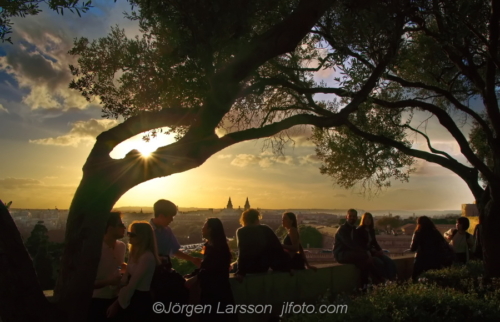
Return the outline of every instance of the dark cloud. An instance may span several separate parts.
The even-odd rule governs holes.
[[[26,188],[36,186],[40,186],[42,183],[39,181],[34,179],[18,178],[14,178],[8,177],[4,179],[0,179],[0,187],[7,189]]]

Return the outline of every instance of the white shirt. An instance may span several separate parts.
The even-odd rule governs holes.
[[[463,253],[467,252],[468,248],[466,237],[466,235],[465,234],[461,234],[457,232],[454,236],[452,240],[450,242],[450,246],[451,244],[453,248],[455,252],[456,253]]]
[[[110,247],[105,243],[103,243],[101,253],[101,257],[98,266],[96,281],[111,278],[118,275],[118,268],[124,261],[125,255],[125,251],[126,247],[124,243],[120,241],[116,241],[114,249]],[[108,285],[104,287],[99,289],[94,289],[92,297],[94,298],[111,299],[117,296],[117,287]]]
[[[135,291],[149,291],[154,272],[157,265],[157,262],[154,255],[149,250],[140,256],[137,263],[133,262],[130,258],[127,267],[127,274],[124,275],[124,279],[128,279],[128,274],[130,277],[128,284],[121,289],[118,296],[119,305],[123,308],[127,308]]]

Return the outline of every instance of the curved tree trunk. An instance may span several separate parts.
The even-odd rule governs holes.
[[[69,212],[65,238],[66,244],[61,263],[61,271],[55,289],[54,298],[59,309],[66,312],[69,321],[85,321],[91,297],[101,251],[105,227],[110,212],[113,206],[123,193],[123,189],[119,185],[121,180],[116,175],[116,171],[110,171],[104,167],[103,171],[91,172],[85,171],[81,182],[74,196]]]
[[[487,278],[496,277],[500,277],[500,247],[498,247],[498,230],[500,226],[500,194],[492,188],[487,202],[480,207],[480,212],[482,227],[482,239],[484,262],[486,274]],[[486,193],[488,193],[490,189],[486,189]]]

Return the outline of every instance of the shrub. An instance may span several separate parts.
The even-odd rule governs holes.
[[[286,317],[285,322],[298,322],[355,321],[391,321],[396,322],[419,321],[431,322],[436,321],[498,321],[500,310],[498,306],[499,295],[498,291],[481,299],[474,294],[466,294],[453,289],[440,287],[435,284],[416,284],[406,283],[401,285],[393,284],[374,288],[366,294],[352,298],[344,303],[348,304],[348,314],[299,314]],[[342,299],[337,298],[333,303],[338,303]],[[324,303],[320,301],[317,305],[317,308]]]

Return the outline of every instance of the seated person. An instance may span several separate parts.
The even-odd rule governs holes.
[[[451,251],[447,243],[430,218],[426,216],[422,216],[417,219],[417,226],[413,235],[410,249],[412,252],[416,252],[415,257],[412,277],[414,281],[417,281],[419,276],[423,273],[429,270],[442,268],[451,265],[451,261],[448,260],[449,256],[448,255]]]
[[[455,253],[455,262],[463,264],[467,263],[469,259],[471,251],[474,245],[474,241],[471,234],[466,231],[470,225],[469,219],[465,217],[459,217],[456,222],[456,229],[451,229],[444,233],[444,237],[449,243],[453,249]]]
[[[261,273],[266,272],[270,269],[278,271],[290,271],[290,258],[284,251],[278,238],[270,227],[260,224],[261,215],[257,209],[249,209],[242,213],[240,218],[240,222],[243,226],[236,231],[236,235],[239,255],[237,262],[237,268],[236,275],[240,277],[250,273]]]
[[[285,212],[282,216],[282,225],[287,231],[287,235],[283,242],[283,247],[288,254],[291,258],[290,265],[292,269],[298,270],[306,268],[313,269],[317,268],[310,266],[304,253],[303,248],[300,242],[300,238],[297,226],[297,222],[296,215],[291,212]]]
[[[335,235],[335,242],[333,250],[333,254],[337,262],[345,264],[354,264],[360,271],[360,277],[363,287],[369,283],[369,276],[373,269],[373,259],[370,253],[365,248],[360,246],[356,238],[357,237],[355,224],[357,220],[357,211],[354,209],[349,209],[346,216],[346,222],[341,226],[340,226]]]
[[[394,261],[383,253],[382,249],[378,243],[376,239],[375,231],[374,226],[374,222],[372,214],[367,212],[368,213],[363,214],[360,224],[356,231],[358,235],[360,245],[370,252],[373,258],[374,264],[378,274],[382,278],[391,280],[395,279],[397,273],[397,269]]]

